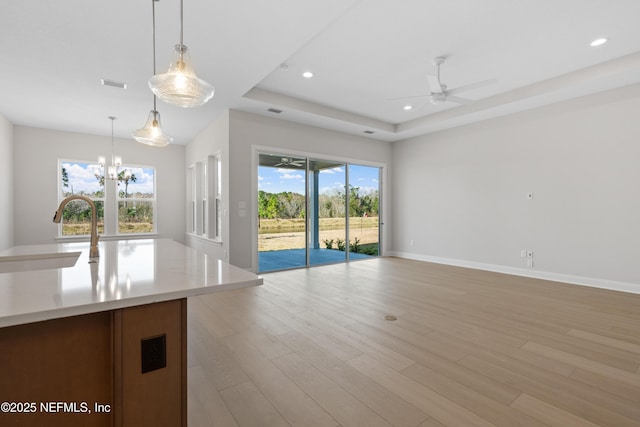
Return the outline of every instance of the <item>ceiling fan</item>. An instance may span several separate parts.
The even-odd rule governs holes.
[[[441,83],[440,76],[440,67],[445,61],[445,57],[437,57],[433,59],[433,63],[437,68],[437,75],[427,75],[427,81],[430,92],[429,94],[399,98],[394,99],[404,99],[429,97],[431,104],[435,105],[439,105],[445,102],[454,102],[460,104],[468,104],[473,102],[472,100],[455,96],[458,93],[475,89],[491,84],[497,83],[497,79],[490,79],[451,89],[447,89],[446,85]]]
[[[294,160],[293,158],[287,157],[281,157],[281,162],[277,164],[273,165],[276,167],[281,167],[279,166],[288,167],[286,166],[299,168],[301,167],[305,164],[305,160],[303,159]]]

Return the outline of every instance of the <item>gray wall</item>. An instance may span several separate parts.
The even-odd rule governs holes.
[[[593,285],[640,291],[640,263],[638,259],[640,239],[640,121],[640,84],[502,118],[398,142],[393,145],[393,193],[394,197],[393,248],[396,255]],[[519,255],[522,249],[534,250],[534,268],[530,269]],[[526,198],[529,192],[533,192],[533,199]]]
[[[0,114],[0,251],[14,246],[14,221],[13,208],[14,202],[13,198],[14,192],[13,177],[14,173],[13,132],[13,126],[4,116]]]
[[[14,126],[15,174],[14,220],[15,230],[15,245],[54,243],[57,233],[57,227],[52,222],[52,216],[58,204],[57,196],[58,174],[57,169],[58,159],[85,160],[97,159],[98,155],[111,156],[111,137],[88,135],[26,127]],[[159,236],[184,242],[185,219],[184,210],[185,201],[184,146],[172,145],[165,148],[148,147],[133,140],[115,139],[115,153],[122,156],[125,163],[152,166],[156,168],[157,208],[157,223]]]
[[[254,250],[252,244],[256,237],[255,217],[257,212],[256,200],[253,199],[256,187],[252,145],[278,148],[302,153],[324,155],[331,159],[337,158],[391,164],[391,147],[389,143],[303,125],[232,110],[229,115],[230,157],[230,188],[229,215],[231,240],[229,250],[231,263],[243,268],[253,268],[252,261]],[[246,203],[247,216],[239,215],[241,201]],[[388,239],[388,233],[383,228],[383,253],[385,243]],[[385,223],[391,221],[389,213],[390,209],[386,209]],[[384,200],[385,206],[389,206],[390,198],[386,193]],[[388,176],[390,168],[386,168]]]

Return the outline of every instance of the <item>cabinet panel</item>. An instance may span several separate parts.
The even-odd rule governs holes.
[[[165,302],[128,308],[116,311],[115,316],[116,364],[116,405],[119,415],[116,420],[116,426],[130,427],[153,426],[186,426],[186,299]],[[166,345],[165,358],[166,366],[143,373],[142,354],[142,340],[162,336]],[[151,351],[156,353],[158,344],[151,344]],[[151,353],[151,359],[157,357]]]
[[[0,425],[45,426],[113,426],[113,382],[112,315],[110,311],[14,326],[0,329],[0,402],[16,402],[16,409],[24,408],[24,404],[35,405],[35,411],[31,413],[0,413]],[[99,413],[95,412],[95,404],[102,404],[105,412]]]

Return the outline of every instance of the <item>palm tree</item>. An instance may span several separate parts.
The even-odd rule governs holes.
[[[132,173],[131,173],[126,169],[118,173],[118,182],[124,182],[125,184],[124,199],[128,198],[128,188],[129,182],[135,182],[137,181],[137,177]]]

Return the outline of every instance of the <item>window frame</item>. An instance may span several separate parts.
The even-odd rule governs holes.
[[[149,166],[128,164],[130,165],[123,165],[119,168],[122,170],[132,169],[153,170],[153,197],[149,198],[124,198],[120,197],[120,185],[121,181],[117,181],[115,187],[116,222],[116,235],[121,236],[143,235],[156,234],[157,232],[157,172],[155,167]],[[120,202],[130,202],[152,202],[152,230],[148,232],[140,232],[132,233],[120,232]],[[124,181],[122,185],[126,185]]]
[[[104,228],[101,237],[117,239],[124,237],[131,238],[141,238],[152,237],[156,235],[158,231],[157,216],[157,207],[158,203],[157,190],[157,170],[154,166],[144,165],[127,164],[120,166],[119,171],[130,169],[149,169],[153,170],[153,198],[129,198],[125,199],[120,197],[118,180],[110,180],[105,178],[102,188],[104,197],[100,198],[89,196],[94,202],[102,202],[103,206],[103,214],[102,219]],[[119,203],[126,200],[133,201],[152,202],[153,216],[153,230],[148,232],[124,233],[119,232]],[[92,168],[101,170],[102,175],[105,171],[94,161],[63,158],[57,158],[57,185],[58,203],[61,203],[69,194],[65,196],[65,189],[63,183],[62,169],[64,164],[72,164],[87,165],[86,169]],[[87,237],[89,234],[79,234],[63,235],[63,220],[58,226],[57,239],[66,240],[70,240]]]
[[[217,152],[208,156],[204,160],[196,162],[187,168],[187,192],[188,196],[186,210],[187,215],[186,234],[217,243],[222,243],[223,214],[222,165],[221,153]]]

